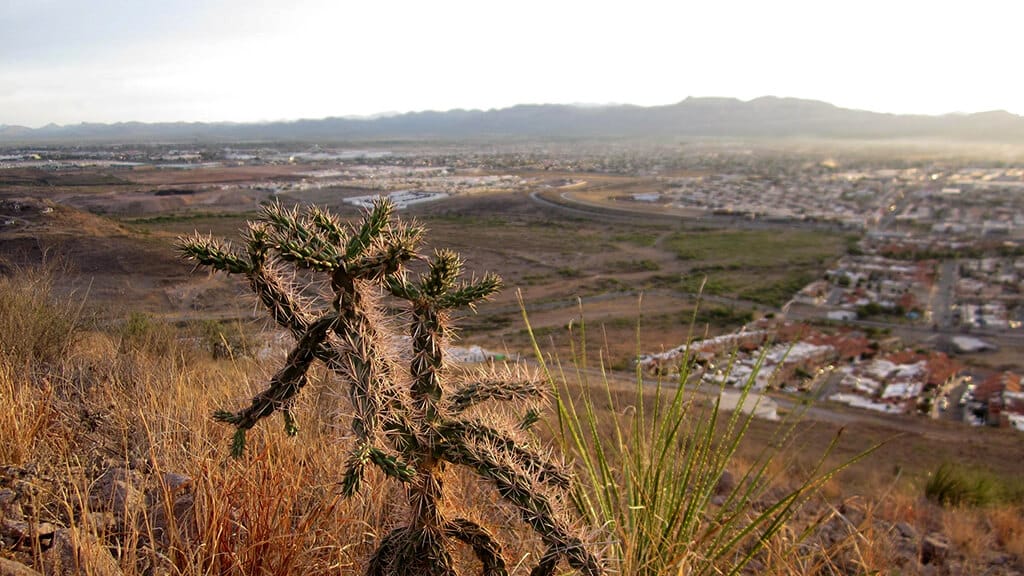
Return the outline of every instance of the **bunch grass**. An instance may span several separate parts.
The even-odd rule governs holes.
[[[740,410],[757,402],[752,392],[760,362],[742,387],[740,403],[732,413],[721,409],[718,400],[708,400],[692,382],[696,365],[690,357],[680,361],[678,381],[649,380],[638,367],[635,372],[631,392],[614,386],[599,351],[597,362],[591,361],[582,309],[579,324],[569,324],[573,335],[572,357],[566,362],[545,359],[536,338],[532,338],[537,359],[552,388],[558,415],[554,436],[567,457],[573,461],[581,479],[573,493],[575,506],[588,523],[604,531],[610,565],[619,573],[640,575],[683,574],[740,574],[780,535],[800,508],[840,471],[868,456],[877,446],[835,465],[826,464],[840,442],[841,429],[809,470],[796,475],[784,449],[792,444],[802,411],[794,411],[779,425],[752,462],[739,471],[738,451],[754,420],[754,410]],[[799,477],[795,485],[780,490],[776,482],[783,473]],[[813,526],[789,539],[795,545],[812,530]],[[523,319],[533,335],[524,306]]]

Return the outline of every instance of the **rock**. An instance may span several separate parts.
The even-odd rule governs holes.
[[[42,576],[40,573],[27,566],[15,561],[0,557],[0,576]]]
[[[166,556],[149,547],[144,547],[139,550],[139,559],[136,567],[139,573],[145,576],[174,576],[179,573],[171,560]]]
[[[851,533],[856,531],[845,517],[838,513],[825,521],[818,525],[815,534],[825,548],[832,548],[835,544],[848,538]]]
[[[900,522],[896,523],[895,528],[903,538],[916,541],[919,537],[917,530],[913,526],[906,522]]]
[[[852,500],[846,500],[838,508],[839,513],[847,520],[849,524],[856,527],[860,527],[864,522],[866,518],[866,513],[863,505],[857,503]]]
[[[199,531],[195,516],[193,495],[189,494],[182,494],[173,500],[173,504],[168,505],[168,501],[159,501],[150,508],[148,516],[154,540],[153,544],[162,549],[166,549],[173,544],[198,539]],[[140,532],[146,533],[145,527]]]
[[[93,532],[102,537],[119,531],[123,527],[123,523],[111,512],[90,512],[85,518],[86,521],[81,525],[87,526]]]
[[[937,564],[942,564],[948,556],[950,545],[948,539],[943,534],[933,532],[929,534],[923,539],[921,549],[921,563],[926,565]]]
[[[990,551],[986,558],[988,564],[993,567],[1002,567],[1010,564],[1013,560],[1013,556],[1010,554],[1000,552]]]
[[[142,472],[147,474],[151,472],[153,467],[151,461],[147,458],[137,457],[132,459],[129,463],[130,467],[134,470]]]
[[[186,475],[170,472],[166,472],[161,477],[161,486],[171,494],[174,494],[182,490],[190,489],[192,485],[192,481],[190,477]]]
[[[122,467],[113,467],[108,469],[96,479],[89,491],[89,505],[95,511],[108,511],[112,512],[121,519],[134,515],[142,511],[145,506],[145,493],[138,488],[143,485],[144,479],[138,472]]]
[[[714,492],[715,496],[719,496],[728,494],[735,490],[737,483],[734,475],[729,470],[723,470],[722,474],[717,481]]]
[[[23,511],[18,500],[18,494],[12,489],[0,489],[0,519],[7,518],[18,520],[23,519]]]
[[[51,543],[57,530],[55,526],[46,522],[32,523],[5,518],[0,521],[0,537],[12,548],[32,549],[34,542],[38,542],[42,548],[48,547]]]
[[[80,574],[88,574],[92,576],[119,576],[123,574],[117,562],[99,539],[76,528],[61,528],[54,534],[53,545],[43,553],[42,558],[45,573],[50,576],[74,576]]]

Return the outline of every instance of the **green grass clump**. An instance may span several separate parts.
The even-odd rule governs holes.
[[[842,255],[845,248],[844,236],[819,231],[797,230],[707,230],[678,232],[669,237],[665,244],[679,259],[695,263],[673,288],[682,292],[697,293],[703,283],[703,294],[734,298],[771,306],[780,306],[820,274],[826,264]]]
[[[760,268],[784,265],[796,265],[819,264],[843,253],[846,246],[844,236],[817,231],[797,230],[702,230],[677,232],[667,239],[665,245],[681,259],[699,261],[702,265],[723,264],[736,265],[745,268]]]
[[[719,411],[717,400],[709,403],[688,386],[694,364],[688,360],[681,362],[679,382],[646,381],[641,369],[636,371],[634,391],[616,390],[607,377],[603,360],[592,367],[588,362],[584,324],[577,327],[572,363],[549,365],[534,345],[555,392],[559,419],[555,434],[565,454],[576,464],[582,480],[573,495],[576,506],[591,525],[606,529],[610,564],[621,574],[652,576],[666,574],[741,574],[777,538],[801,507],[836,473],[875,450],[871,448],[834,467],[824,463],[838,445],[838,433],[812,468],[799,473],[791,470],[782,455],[794,437],[798,416],[780,424],[757,458],[740,472],[736,461],[739,447],[753,422],[753,413]],[[782,469],[793,473],[797,484],[781,490],[774,485]],[[756,402],[751,392],[757,371],[741,390],[741,405]]]
[[[753,320],[753,313],[749,310],[738,309],[733,306],[725,306],[703,305],[696,309],[694,318],[697,325],[710,324],[717,326],[739,326],[747,323]],[[684,322],[688,319],[683,318]]]
[[[739,298],[746,300],[772,306],[780,306],[789,300],[798,292],[813,281],[817,277],[813,272],[807,271],[790,274],[775,282],[771,282],[756,286],[739,292]]]
[[[622,242],[632,244],[641,247],[651,247],[655,245],[658,238],[658,234],[638,231],[633,231],[612,236],[611,240],[615,242]]]
[[[1019,478],[1008,478],[980,468],[970,468],[946,462],[942,464],[929,478],[925,486],[925,494],[928,499],[945,506],[961,506],[984,507],[1008,504],[1024,504],[1024,481]]]
[[[619,273],[650,272],[659,271],[661,268],[660,264],[650,259],[633,259],[631,260],[623,260],[611,262],[606,267],[610,272]]]

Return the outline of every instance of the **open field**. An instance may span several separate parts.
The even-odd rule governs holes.
[[[644,324],[650,326],[644,348],[674,347],[688,328],[695,293],[705,274],[704,264],[679,256],[688,237],[701,238],[682,224],[607,223],[593,218],[565,217],[534,202],[527,194],[506,193],[454,198],[437,204],[412,208],[403,215],[421,221],[429,230],[430,243],[459,250],[476,273],[491,269],[503,275],[507,288],[494,302],[480,307],[478,316],[468,320],[466,332],[488,346],[526,351],[515,296],[519,290],[543,331],[564,326],[578,314],[576,298],[603,304],[590,307],[595,325],[605,323],[610,341],[636,343],[632,334],[641,293],[646,293],[643,306]],[[233,289],[221,278],[190,277],[188,267],[177,262],[171,245],[176,237],[197,231],[231,239],[256,210],[258,199],[244,193],[197,203],[201,195],[155,196],[151,192],[73,189],[48,190],[46,195],[61,203],[62,209],[38,227],[7,231],[12,239],[3,246],[7,257],[17,261],[30,242],[66,256],[81,284],[96,275],[95,299],[100,303],[131,302],[143,311],[181,320],[196,312],[226,316],[239,311]],[[322,191],[312,195],[280,194],[283,203],[314,201],[351,218],[359,212],[339,200],[362,191],[351,190],[333,197]],[[162,175],[162,184],[179,187],[195,180],[197,171],[177,171]],[[129,272],[115,265],[141,248],[147,256],[132,264]],[[757,288],[756,276],[734,278],[749,290]],[[765,276],[767,290],[788,273]],[[712,331],[738,326],[737,321],[712,325]],[[634,352],[617,345],[620,362]],[[750,305],[725,303],[714,306],[747,309]],[[841,245],[839,241],[819,248],[824,253]],[[736,298],[740,291],[709,292]],[[81,229],[81,235],[68,235],[63,229]],[[739,241],[759,242],[757,235]],[[23,188],[10,195],[34,192]],[[209,177],[226,177],[218,171]]]

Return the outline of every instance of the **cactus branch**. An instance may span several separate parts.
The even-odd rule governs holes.
[[[195,234],[178,240],[177,247],[180,253],[186,258],[194,261],[198,264],[208,266],[217,270],[229,273],[242,274],[248,273],[252,268],[251,264],[234,250],[230,244],[218,241],[209,236]]]
[[[481,571],[481,576],[507,576],[508,573],[500,545],[486,529],[469,520],[458,518],[448,522],[445,526],[445,532],[448,537],[455,538],[470,546],[482,566]]]
[[[540,454],[522,445],[510,436],[489,427],[478,421],[452,421],[439,431],[447,439],[457,438],[460,443],[489,447],[499,452],[545,484],[565,489],[569,488],[570,481],[569,474],[560,466],[543,458]]]
[[[548,389],[538,380],[533,378],[516,379],[512,378],[508,379],[501,378],[497,375],[487,375],[481,378],[469,382],[452,394],[451,407],[454,413],[459,414],[472,407],[491,400],[516,401],[522,401],[545,398]]]
[[[481,476],[491,481],[501,496],[516,507],[522,520],[533,528],[550,549],[546,556],[555,553],[566,559],[570,566],[586,576],[596,576],[602,573],[600,562],[588,551],[580,538],[571,535],[569,527],[555,515],[556,506],[549,498],[540,492],[524,477],[506,462],[501,461],[497,451],[464,444],[448,444],[446,456],[452,462],[473,469]]]
[[[327,336],[328,332],[337,320],[332,316],[326,316],[314,323],[288,356],[286,363],[272,378],[267,389],[254,397],[249,407],[233,414],[221,411],[215,413],[216,419],[232,424],[241,431],[249,430],[261,419],[270,415],[276,410],[285,408],[292,399],[306,383],[306,374],[315,357],[315,351]]]
[[[380,196],[375,200],[371,209],[364,215],[362,223],[348,241],[345,251],[346,260],[351,261],[361,256],[373,242],[375,238],[379,237],[390,223],[394,210],[394,204]]]
[[[424,229],[397,220],[393,203],[379,198],[355,226],[346,225],[327,210],[312,207],[301,210],[270,203],[244,233],[245,251],[207,236],[195,235],[178,240],[183,257],[216,270],[245,275],[252,290],[274,321],[295,336],[295,345],[268,384],[242,411],[216,411],[214,419],[234,425],[231,452],[239,456],[245,448],[246,432],[275,411],[281,411],[288,435],[299,432],[292,409],[313,362],[320,361],[347,387],[353,441],[339,482],[342,495],[353,496],[363,488],[366,469],[372,464],[385,478],[403,483],[408,500],[409,521],[382,538],[365,571],[370,576],[460,576],[452,555],[457,545],[469,546],[479,562],[482,576],[507,576],[508,572],[500,544],[484,527],[463,518],[447,519],[444,505],[446,469],[455,464],[491,483],[526,524],[539,534],[546,550],[533,576],[551,576],[562,559],[583,576],[599,576],[603,567],[562,517],[561,506],[570,493],[569,474],[541,451],[517,438],[517,430],[497,430],[481,416],[467,420],[465,412],[482,404],[500,401],[532,402],[519,427],[524,429],[539,418],[537,407],[547,391],[538,378],[518,371],[491,371],[472,378],[452,379],[444,352],[453,333],[450,316],[489,298],[501,287],[500,277],[490,274],[469,281],[462,279],[463,261],[450,250],[437,250],[420,276],[411,279],[404,265],[422,259],[417,251]],[[410,314],[398,316],[407,322],[412,354],[407,370],[402,370],[390,348],[396,335],[377,300],[383,290],[406,303]],[[333,293],[309,296],[309,285],[298,285],[320,275]]]

